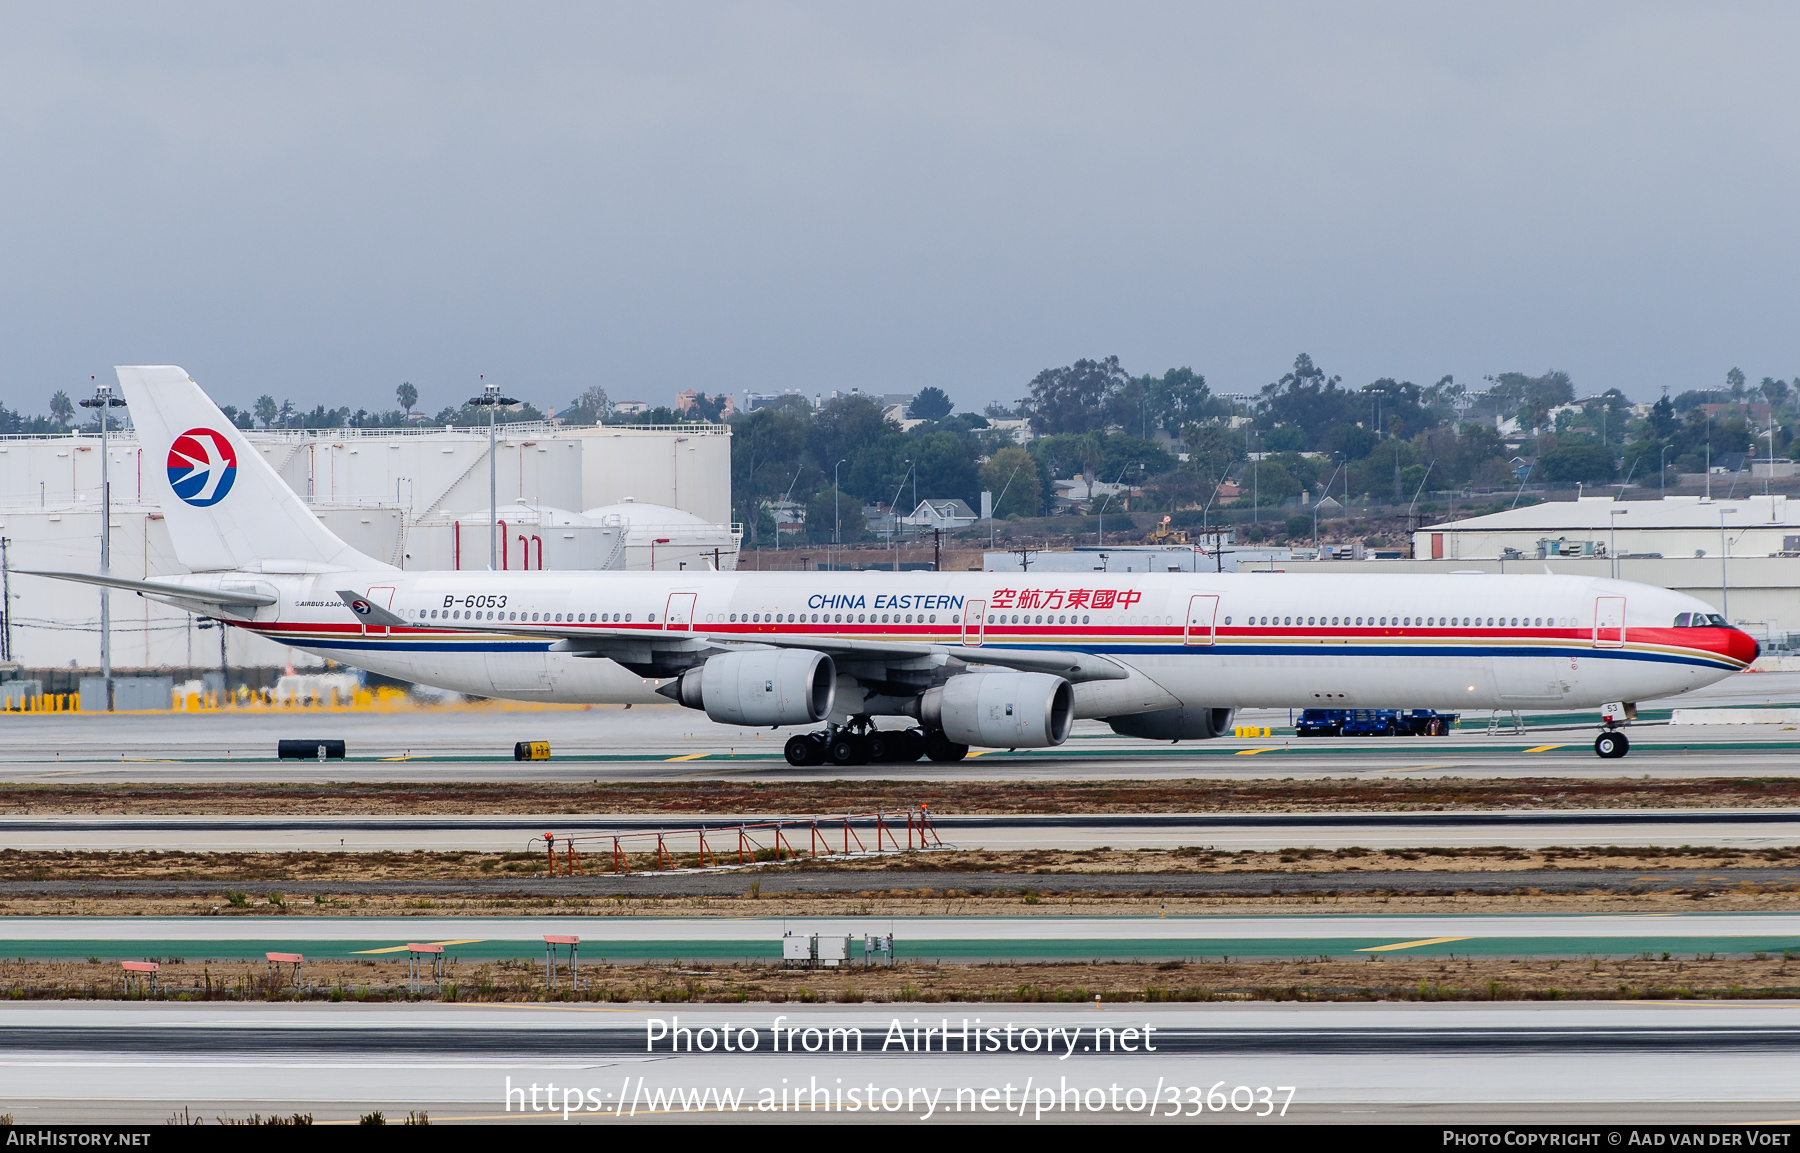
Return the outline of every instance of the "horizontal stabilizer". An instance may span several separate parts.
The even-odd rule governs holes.
[[[365,623],[385,627],[405,627],[408,622],[385,608],[375,604],[364,596],[349,590],[337,590],[337,594],[352,611]]]
[[[225,590],[188,586],[174,583],[131,579],[85,573],[15,569],[14,572],[168,597],[177,597],[191,601],[237,607],[262,607],[275,604],[277,599],[274,595],[248,590]]]

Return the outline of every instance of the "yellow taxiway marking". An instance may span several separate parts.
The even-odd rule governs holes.
[[[369,950],[353,951],[355,955],[379,954],[406,951],[410,947],[406,944]],[[457,940],[445,940],[425,943],[440,946],[451,946],[470,943],[480,943],[485,939],[461,939]]]
[[[1545,745],[1522,750],[1529,753],[1550,751],[1564,747],[1563,745]]]
[[[1245,749],[1236,751],[1233,755],[1255,755],[1263,752],[1276,751],[1274,748],[1257,748],[1253,749]]]
[[[697,753],[672,757],[666,759],[667,761],[678,762],[698,760],[711,755],[710,753]]]
[[[984,755],[993,750],[973,750],[965,754],[965,759],[971,759]]]
[[[1379,946],[1362,948],[1355,951],[1375,952],[1391,951],[1471,939],[1467,937],[1449,936],[1416,940]]]

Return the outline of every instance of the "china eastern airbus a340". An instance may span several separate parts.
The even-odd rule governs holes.
[[[144,449],[168,465],[150,478],[185,574],[144,581],[68,573],[45,574],[125,589],[353,666],[471,694],[537,701],[680,704],[732,725],[821,727],[786,742],[793,764],[960,759],[969,747],[1036,748],[1062,744],[1075,718],[1100,718],[1119,734],[1161,741],[1217,737],[1241,707],[1580,709],[1680,695],[1746,668],[1758,645],[1697,599],[1640,583],[1558,575],[1137,574],[400,571],[359,553],[329,532],[180,367],[144,366],[116,370]],[[1623,756],[1628,744],[1610,718],[1595,744],[1600,756]]]

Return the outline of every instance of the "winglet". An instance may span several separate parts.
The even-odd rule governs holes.
[[[385,627],[405,627],[408,622],[384,608],[375,604],[366,597],[349,590],[337,590],[337,594],[350,609],[365,623]]]

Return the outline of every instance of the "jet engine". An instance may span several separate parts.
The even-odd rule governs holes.
[[[1119,735],[1154,740],[1172,741],[1216,738],[1231,730],[1235,709],[1178,706],[1174,708],[1107,718],[1106,723]]]
[[[1073,689],[1069,682],[1050,673],[971,673],[951,677],[945,684],[925,692],[920,703],[920,718],[929,729],[940,729],[949,740],[958,744],[997,748],[1036,748],[1060,745],[1068,738],[1073,712]]]
[[[713,721],[754,726],[802,725],[820,721],[832,713],[837,671],[829,655],[805,650],[756,650],[715,656],[656,691],[686,707],[704,710]]]

